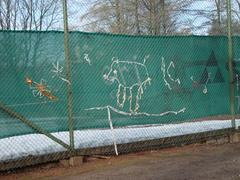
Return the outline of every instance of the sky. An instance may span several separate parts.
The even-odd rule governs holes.
[[[72,0],[71,3],[68,4],[68,8],[69,14],[73,14],[75,15],[70,18],[69,19],[69,28],[71,29],[83,31],[84,30],[83,27],[91,21],[89,19],[81,20],[80,17],[87,12],[87,11],[93,3],[94,2],[96,2],[96,0]],[[183,24],[182,27],[183,28],[190,28],[193,32],[193,34],[199,35],[203,35],[207,34],[207,28],[197,29],[192,28],[198,26],[199,26],[207,20],[207,19],[203,17],[199,17],[188,15],[183,15],[185,16],[181,16],[181,17],[183,21],[186,20],[190,21],[189,25],[187,26]],[[197,10],[205,10],[203,11],[211,10],[211,8],[213,5],[213,0],[209,1],[197,1],[188,9]]]
[[[197,2],[193,4],[191,8],[193,9],[200,10],[211,10],[213,6],[213,0],[208,2],[204,1],[205,2],[197,1]],[[190,17],[193,21],[193,27],[199,26],[205,22],[207,21],[207,19],[203,17],[197,17],[199,18],[194,17]],[[206,28],[204,28],[200,30],[194,30],[193,33],[197,35],[204,34],[202,35],[206,34],[208,29]]]

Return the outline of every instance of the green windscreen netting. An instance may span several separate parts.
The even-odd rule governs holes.
[[[183,36],[149,37],[114,35],[98,34],[75,32],[70,32],[71,70],[72,83],[65,78],[66,68],[64,49],[64,36],[62,32],[22,32],[0,31],[0,38],[0,78],[1,82],[0,95],[0,101],[8,107],[24,116],[49,132],[67,131],[67,86],[70,82],[73,89],[73,113],[75,130],[102,128],[109,128],[108,116],[110,111],[115,127],[134,125],[178,123],[216,115],[229,115],[229,84],[227,58],[227,38],[223,36]],[[26,127],[19,121],[10,119],[1,111],[0,116],[0,138],[22,134],[32,133],[32,130]],[[236,85],[236,91],[238,91],[238,65],[240,38],[234,36],[234,74]],[[22,127],[20,131],[15,131],[13,127],[17,126]],[[238,98],[236,98],[236,112],[238,109]]]

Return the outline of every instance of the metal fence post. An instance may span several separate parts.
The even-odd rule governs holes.
[[[71,149],[71,147],[67,144],[61,140],[57,138],[50,133],[45,130],[33,122],[22,115],[9,108],[1,102],[0,103],[0,110],[4,111],[3,112],[7,114],[11,117],[15,118],[19,120],[27,126],[31,128],[37,132],[38,133],[42,134],[46,136],[55,142],[63,146],[64,148],[72,150]]]
[[[68,110],[68,122],[69,134],[71,151],[73,152],[74,150],[74,135],[73,116],[73,103],[72,90],[71,71],[71,63],[70,52],[69,41],[68,22],[67,4],[67,0],[64,0],[62,1],[63,5],[63,9],[64,27],[64,45],[66,64],[66,77],[69,83],[67,83],[67,88]]]
[[[238,128],[236,127],[235,112],[235,107],[234,96],[235,98],[234,91],[234,85],[233,68],[233,49],[232,32],[232,17],[231,0],[227,0],[227,18],[228,36],[228,61],[229,71],[230,89],[230,101],[231,119],[232,127],[234,128]]]

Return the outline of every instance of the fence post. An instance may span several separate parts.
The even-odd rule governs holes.
[[[231,119],[232,127],[234,128],[238,128],[236,127],[235,112],[235,105],[234,85],[233,68],[233,49],[232,32],[232,13],[231,4],[231,0],[227,0],[227,18],[228,36],[228,62],[229,72],[230,90],[230,101]]]
[[[63,5],[63,9],[64,27],[64,45],[66,64],[66,79],[67,79],[69,83],[67,83],[67,93],[68,107],[67,105],[68,113],[68,121],[69,135],[70,141],[71,153],[75,152],[74,151],[74,135],[73,116],[73,103],[72,90],[71,71],[71,63],[70,52],[69,41],[68,22],[67,4],[67,0],[62,0]]]

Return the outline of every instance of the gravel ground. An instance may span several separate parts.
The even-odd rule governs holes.
[[[121,156],[104,159],[91,159],[86,163],[78,167],[67,168],[60,165],[58,163],[54,164],[49,164],[28,168],[20,169],[14,172],[3,173],[0,175],[0,179],[44,179],[67,180],[90,179],[112,179],[117,180],[136,179],[140,180],[151,179],[162,179],[166,180],[170,179],[185,180],[197,180],[208,179],[225,180],[240,179],[240,143],[235,144],[213,145],[194,145],[178,148],[171,148],[157,151],[145,152],[134,154],[123,155]]]

